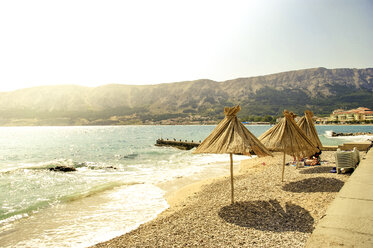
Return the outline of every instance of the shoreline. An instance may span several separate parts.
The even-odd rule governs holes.
[[[155,185],[165,191],[164,197],[168,203],[169,207],[157,216],[165,214],[170,214],[178,210],[184,206],[183,202],[187,200],[188,198],[201,191],[204,186],[211,184],[218,181],[223,180],[230,178],[229,166],[229,162],[216,162],[214,167],[218,166],[222,166],[221,171],[216,172],[212,170],[215,168],[209,168],[206,172],[198,173],[196,177],[192,178],[193,177],[180,178],[175,180],[169,181]],[[235,176],[241,174],[242,163],[246,163],[244,161],[253,159],[248,156],[248,158],[234,163]],[[211,176],[211,171],[213,173]]]
[[[325,212],[327,207],[348,178],[349,174],[332,174],[328,172],[333,165],[334,152],[323,152],[322,159],[329,161],[320,166],[298,169],[288,165],[285,170],[285,182],[281,184],[280,175],[281,154],[276,152],[274,157],[257,158],[246,160],[242,160],[238,171],[236,166],[234,175],[236,204],[230,205],[230,184],[229,175],[211,178],[185,185],[177,190],[164,195],[171,206],[161,213],[153,220],[141,225],[137,229],[108,241],[97,244],[91,247],[172,246],[176,247],[191,246],[225,246],[238,247],[245,246],[254,247],[258,245],[302,247]],[[286,156],[286,161],[292,160],[291,156]],[[257,213],[251,216],[247,213]]]
[[[226,180],[230,179],[230,176],[228,166],[229,166],[228,162],[218,162],[217,165],[226,166],[227,171],[226,175],[216,175],[218,176],[204,178],[203,176],[197,179],[186,178],[182,178],[167,182],[155,185],[166,191],[165,198],[170,207],[161,213],[162,214],[168,210],[174,212],[178,210],[188,198],[201,191],[202,191],[204,186],[209,185],[215,183],[219,181]],[[269,164],[274,163],[278,160],[276,156],[272,157],[255,157],[257,156],[242,160],[234,164],[234,177],[249,174],[255,173],[260,170],[265,166]],[[174,185],[174,188],[171,187]]]
[[[219,162],[215,165],[225,166],[226,173],[224,174],[217,173],[217,175],[210,177],[211,176],[206,177],[202,175],[197,178],[199,179],[182,178],[167,182],[156,185],[166,192],[164,197],[169,205],[169,208],[164,211],[157,216],[164,214],[170,214],[176,211],[185,206],[184,202],[188,200],[188,198],[201,191],[202,191],[204,186],[208,185],[224,180],[228,180],[230,177],[229,166],[229,162]],[[248,155],[248,158],[240,161],[234,164],[234,176],[239,176],[243,174],[248,173],[248,171],[257,169],[257,165],[252,163],[253,159],[256,159],[260,165],[262,162],[263,158],[254,157],[250,158]]]
[[[209,168],[207,171],[198,173],[196,177],[182,177],[174,180],[156,184],[155,186],[166,192],[165,193],[164,197],[168,204],[170,206],[161,212],[153,219],[147,222],[140,224],[137,228],[106,241],[95,244],[88,247],[95,247],[100,244],[105,243],[137,230],[140,226],[145,225],[157,220],[168,216],[179,211],[187,205],[189,199],[203,190],[203,187],[226,180],[230,180],[229,162],[215,162],[213,167],[219,166],[223,166],[222,171],[214,173],[213,177],[211,175],[206,176],[213,168]],[[234,163],[234,177],[243,175],[247,173],[255,173],[259,168],[258,167],[263,164],[263,160],[268,160],[268,157],[264,158],[246,156],[249,158],[235,162]],[[252,163],[255,159],[256,163]]]

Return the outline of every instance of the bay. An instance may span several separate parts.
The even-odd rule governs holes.
[[[213,176],[226,174],[228,167],[217,164],[216,162],[228,162],[230,156],[222,155],[195,155],[191,152],[168,147],[154,147],[157,138],[201,141],[215,128],[214,124],[205,126],[99,126],[77,127],[0,127],[0,246],[5,247],[23,246],[32,247],[85,247],[114,237],[134,229],[140,224],[149,221],[169,206],[164,197],[165,192],[155,185],[160,183],[175,180],[182,177],[195,177],[196,175]],[[344,132],[373,132],[373,126],[320,126],[316,127],[323,145],[337,145],[348,141],[365,139],[367,137],[327,137],[327,131]],[[58,165],[74,166],[78,171],[66,173],[48,170]],[[254,135],[258,136],[269,128],[269,125],[247,126]],[[242,159],[247,159],[247,156],[237,156],[237,163]]]

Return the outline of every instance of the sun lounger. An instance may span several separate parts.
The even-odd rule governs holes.
[[[342,167],[345,171],[345,169],[351,169],[349,168],[355,169],[356,167],[356,153],[352,151],[340,151],[339,148],[335,154],[336,170],[337,174],[341,171]]]
[[[360,156],[359,149],[358,151],[356,147],[354,147],[353,150],[355,162],[355,168],[360,162]]]

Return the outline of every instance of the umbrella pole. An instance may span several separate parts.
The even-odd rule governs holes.
[[[300,168],[299,167],[299,158],[297,156],[296,161],[296,169]]]
[[[230,165],[231,181],[231,202],[233,205],[234,201],[234,192],[233,177],[233,160],[232,153],[230,153]]]
[[[284,181],[284,177],[285,163],[285,152],[284,150],[283,160],[282,175],[282,183]]]

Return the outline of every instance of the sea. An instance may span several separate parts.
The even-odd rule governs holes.
[[[159,147],[154,145],[157,138],[196,141],[200,141],[207,137],[215,127],[214,125],[197,125],[161,126],[85,126],[63,127],[0,127],[0,247],[87,247],[96,243],[108,240],[137,228],[140,224],[150,221],[169,206],[165,198],[166,191],[158,185],[184,178],[205,178],[228,174],[229,166],[229,156],[222,154],[192,154],[192,150],[188,151],[169,147]],[[342,137],[331,137],[329,132],[373,132],[373,126],[354,125],[348,126],[320,125],[316,127],[323,145],[337,145],[345,142],[366,140],[368,136]],[[257,136],[269,129],[271,125],[246,125],[248,129]],[[49,170],[59,165],[72,166],[77,169],[73,172],[62,172]],[[237,165],[240,160],[251,157],[234,155],[234,160]]]

